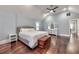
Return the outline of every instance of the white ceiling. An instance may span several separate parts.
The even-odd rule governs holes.
[[[14,10],[18,12],[18,11],[22,12],[21,11],[27,12],[28,11],[29,12],[33,10],[34,12],[39,12],[40,11],[44,13],[48,12],[49,11],[45,8],[50,8],[50,5],[0,5],[0,10],[8,10],[6,11]],[[72,9],[69,11],[73,11],[79,13],[79,5],[69,5],[71,6],[65,5],[53,5],[54,8],[56,6],[60,7],[56,9],[56,13],[59,12],[60,12],[65,8],[70,7]],[[35,9],[36,11],[34,11]]]
[[[13,12],[17,12],[21,14],[21,15],[25,15],[24,16],[29,18],[38,20],[42,18],[44,13],[47,13],[48,11],[46,8],[50,7],[50,5],[13,5],[15,6],[9,5],[0,5],[0,11],[3,12],[1,11],[6,11],[11,12],[9,11]],[[56,13],[61,12],[64,10],[62,9],[69,7],[70,11],[72,11],[76,13],[79,13],[79,5],[69,5],[71,6],[63,5],[55,5],[53,6],[57,6],[60,7],[56,9]]]
[[[71,6],[65,5],[55,5],[52,7],[58,6],[57,10],[56,8],[56,13],[61,12],[62,12],[64,8],[69,8],[71,12],[72,11],[78,13],[79,13],[79,5],[69,5]],[[35,6],[41,10],[41,11],[46,13],[47,12],[49,11],[45,8],[50,8],[50,5],[37,5]]]
[[[50,5],[37,5],[36,7],[40,8],[40,10],[42,10],[43,12],[47,12],[49,11],[45,8],[51,8]],[[60,7],[60,4],[56,10],[56,12],[57,12],[65,7],[68,7],[66,6],[61,5]],[[56,6],[54,5],[52,8],[54,8]]]

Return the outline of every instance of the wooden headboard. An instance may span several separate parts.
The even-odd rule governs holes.
[[[17,37],[19,33],[21,28],[35,28],[31,26],[20,26],[16,28],[16,29]]]

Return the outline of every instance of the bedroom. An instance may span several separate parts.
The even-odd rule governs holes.
[[[12,54],[58,54],[75,53],[79,53],[78,41],[78,38],[76,34],[78,34],[78,30],[79,30],[77,26],[78,26],[79,12],[78,10],[79,6],[77,5],[73,6],[75,5],[0,5],[0,53],[3,54],[9,54],[7,53]],[[12,41],[11,35],[14,39]],[[29,41],[29,43],[27,42],[25,41]],[[76,38],[77,40],[75,40]]]

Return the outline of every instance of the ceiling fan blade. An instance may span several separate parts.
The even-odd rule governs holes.
[[[48,8],[47,8],[47,10],[52,10]]]
[[[53,10],[54,13],[57,11]]]
[[[57,6],[54,8],[52,9],[57,9],[59,7]]]
[[[52,9],[53,12],[57,12],[54,10],[58,8],[58,6],[55,7],[51,9],[52,8],[47,8],[47,10],[51,11]]]
[[[55,9],[50,9],[53,10]]]

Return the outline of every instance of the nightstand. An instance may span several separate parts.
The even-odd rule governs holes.
[[[9,34],[9,40],[11,40],[11,42],[16,41],[17,41],[17,34]]]

